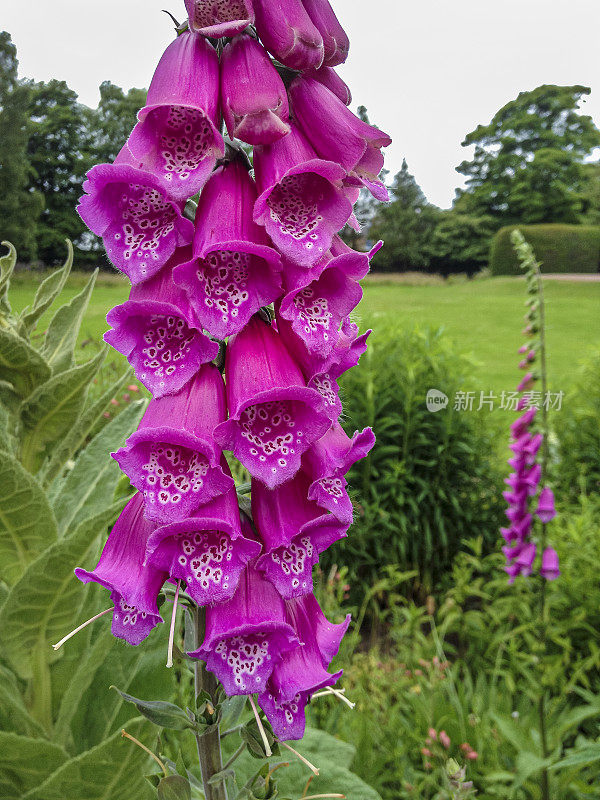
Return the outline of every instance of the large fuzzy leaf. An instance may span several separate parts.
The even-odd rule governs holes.
[[[22,335],[29,336],[34,329],[41,316],[46,312],[63,289],[73,264],[73,247],[71,242],[67,239],[68,253],[67,260],[62,268],[54,271],[39,285],[32,305],[25,308],[19,317],[18,332]]]
[[[22,399],[27,398],[34,389],[50,377],[51,371],[49,366],[40,354],[23,339],[19,337],[9,329],[0,328],[0,381],[7,383],[13,390],[15,395]]]
[[[113,397],[117,395],[119,391],[132,374],[129,368],[104,392],[102,396],[88,407],[84,411],[62,440],[53,447],[51,458],[43,470],[43,483],[45,487],[53,482],[60,474],[65,464],[83,445],[86,439],[98,421]],[[53,497],[57,495],[61,487],[57,490],[57,482],[52,485],[49,495]]]
[[[323,731],[307,728],[303,741],[293,744],[297,750],[319,768],[321,774],[312,781],[309,794],[344,794],[348,800],[381,800],[380,795],[348,769],[354,753],[354,747],[336,739]],[[300,797],[310,773],[305,766],[290,753],[286,753],[286,762],[289,756],[290,766],[277,770],[276,779],[282,797]],[[257,772],[257,762],[246,753],[236,762],[236,773],[238,784],[242,785]],[[282,758],[273,758],[273,763],[280,763]]]
[[[116,486],[121,476],[121,472],[116,462],[110,456],[110,452],[118,449],[137,426],[145,408],[145,401],[138,401],[127,408],[100,431],[78,457],[73,468],[69,473],[54,503],[54,509],[60,533],[68,531],[75,520],[82,520],[93,515],[112,502]]]
[[[58,745],[38,738],[30,738],[12,733],[0,731],[0,797],[4,800],[19,800],[28,791],[37,787],[48,777],[68,761],[68,756]]]
[[[122,500],[79,525],[73,534],[56,542],[29,566],[21,578],[12,588],[0,612],[0,647],[16,672],[23,678],[31,678],[34,654],[48,651],[48,660],[61,654],[52,654],[51,645],[76,626],[84,597],[81,585],[74,576],[73,570],[95,546],[98,535],[114,522],[123,505]]]
[[[101,630],[93,644],[84,652],[61,700],[57,719],[53,731],[53,740],[69,749],[72,744],[72,733],[71,724],[81,702],[82,697],[94,681],[97,671],[110,651],[115,641],[112,635],[110,627],[107,623]]]
[[[49,324],[42,351],[54,374],[61,372],[71,367],[74,362],[74,351],[82,321],[88,305],[99,270],[95,270],[83,290],[68,303],[59,308]]]
[[[0,313],[10,314],[11,309],[7,294],[11,276],[16,264],[17,254],[13,245],[10,242],[4,241],[0,244],[8,248],[9,252],[0,258]]]
[[[24,704],[15,675],[5,667],[0,666],[0,730],[11,732],[25,736],[46,736],[40,724],[30,716]]]
[[[38,470],[53,444],[60,440],[76,422],[83,408],[89,384],[99,369],[107,353],[104,348],[95,358],[83,365],[73,368],[54,376],[36,390],[32,394],[21,406],[20,416],[23,429],[21,457],[22,462],[32,473]]]
[[[9,454],[3,453],[0,460],[0,578],[10,585],[16,582],[29,564],[57,539],[57,527],[54,514],[43,491],[35,479]]]
[[[23,800],[106,800],[149,800],[154,794],[144,776],[144,769],[148,761],[146,753],[134,744],[121,736],[121,731],[117,730],[112,736],[98,746],[79,755],[65,763],[40,785],[23,795]],[[128,732],[148,745],[153,746],[153,726],[149,722],[142,720],[134,720],[127,725]]]

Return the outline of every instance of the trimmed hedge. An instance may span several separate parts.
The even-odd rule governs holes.
[[[520,230],[525,238],[532,246],[538,259],[542,264],[542,273],[597,273],[600,269],[600,226],[592,226],[557,224],[504,226],[495,235],[492,241],[490,256],[490,268],[493,275],[518,275],[522,274],[515,252],[510,240],[510,233],[516,228]]]

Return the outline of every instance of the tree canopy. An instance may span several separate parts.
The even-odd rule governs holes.
[[[456,169],[467,178],[464,194],[469,201],[468,206],[474,213],[490,215],[502,225],[518,222],[577,222],[583,210],[582,193],[584,182],[583,162],[600,144],[600,134],[591,117],[580,113],[579,108],[582,98],[590,93],[589,87],[576,85],[572,86],[543,85],[531,91],[521,93],[497,112],[489,124],[479,126],[465,137],[463,146],[474,146],[474,158],[462,162]]]

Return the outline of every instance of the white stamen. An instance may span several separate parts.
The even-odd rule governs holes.
[[[58,650],[62,645],[80,631],[101,617],[108,613],[113,611],[113,606],[97,614],[80,625],[64,637],[57,643],[52,646],[54,650]]]
[[[340,798],[345,800],[346,796],[342,794],[333,793],[331,794],[322,794],[306,796],[301,799],[304,800],[316,800],[319,798]]]
[[[347,698],[345,696],[345,689],[336,689],[332,687],[326,687],[325,689],[316,693],[312,695],[312,699],[327,696],[331,694],[335,696],[341,701],[345,703],[351,709],[355,709],[356,703],[352,702]]]
[[[249,695],[248,698],[250,702],[265,749],[266,756],[271,758],[272,752],[264,728],[254,701],[253,697]]]
[[[178,581],[174,598],[168,645],[168,654],[166,667],[170,669],[173,665],[173,655],[174,637],[176,617],[181,583]]]
[[[278,743],[286,748],[292,752],[300,760],[318,777],[320,773],[318,768],[317,768],[303,756],[297,751],[285,742],[278,739]]]

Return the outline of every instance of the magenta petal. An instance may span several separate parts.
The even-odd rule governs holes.
[[[328,88],[334,94],[348,107],[352,103],[352,97],[350,89],[344,81],[339,76],[332,67],[326,66],[322,66],[321,68],[308,71],[304,74],[308,77],[318,81]]]
[[[185,520],[158,528],[148,539],[146,554],[147,562],[167,571],[172,578],[185,581],[187,592],[199,606],[223,602],[233,596],[245,565],[260,553],[260,543],[242,537],[236,491],[233,487],[226,493],[200,508],[195,515]],[[225,464],[222,471],[229,474]]]
[[[304,708],[311,695],[323,687],[335,685],[342,673],[329,674],[327,669],[349,624],[349,618],[340,625],[333,625],[327,621],[313,594],[286,602],[287,618],[302,644],[283,655],[281,661],[276,665],[266,690],[259,698],[259,702],[278,736],[283,739],[301,738],[304,730]]]
[[[231,417],[214,430],[215,439],[225,449],[230,449],[252,474],[271,488],[291,479],[299,469],[302,454],[326,431],[329,422],[323,406],[323,400],[315,390],[307,388],[300,370],[291,357],[273,328],[255,316],[246,327],[229,342],[226,361],[227,403]]]
[[[203,38],[187,31],[171,42],[160,60],[149,89],[147,104],[138,114],[139,121],[128,140],[129,149],[142,163],[144,169],[155,175],[163,191],[176,200],[184,201],[200,191],[213,169],[217,159],[224,154],[223,139],[217,128],[219,121],[219,64],[216,50]]]
[[[302,266],[311,266],[324,257],[331,245],[334,236],[346,223],[352,212],[352,206],[343,189],[342,183],[345,173],[338,164],[317,158],[315,153],[294,124],[291,124],[291,133],[270,146],[255,148],[254,161],[259,196],[254,209],[254,220],[266,228],[267,232],[279,250],[293,262]]]
[[[279,698],[277,690],[269,683],[266,691],[259,695],[258,700],[260,706],[264,712],[276,736],[283,741],[301,740],[304,736],[306,725],[305,710],[310,698],[307,692],[298,692],[290,701],[284,701]],[[339,676],[330,676],[333,684]]]
[[[346,61],[349,49],[349,39],[339,22],[328,0],[303,0],[303,4],[311,20],[323,38],[324,48],[324,64],[332,67]]]
[[[340,164],[348,172],[353,172],[369,189],[373,183],[377,192],[382,192],[382,185],[377,177],[384,163],[380,150],[391,143],[390,137],[378,129],[362,121],[349,110],[340,99],[321,83],[311,78],[299,77],[293,81],[289,91],[295,117],[302,130],[320,157]]]
[[[559,556],[553,548],[550,547],[545,549],[542,555],[542,562],[540,570],[540,575],[548,580],[556,580],[561,574],[559,567]]]
[[[312,270],[290,268],[285,270],[287,294],[283,297],[279,310],[280,316],[291,322],[293,330],[303,341],[309,353],[313,354],[320,358],[327,358],[337,343],[339,329],[342,322],[358,304],[362,297],[362,289],[357,281],[364,277],[369,269],[369,257],[365,254],[350,251],[333,257],[323,265],[317,265]]]
[[[272,584],[251,567],[246,567],[233,598],[227,602],[206,608],[206,632],[202,646],[189,655],[205,660],[208,670],[214,673],[221,682],[228,696],[251,694],[264,691],[274,667],[283,654],[299,643],[293,628],[286,620],[284,603]]]
[[[308,500],[309,479],[300,471],[296,477],[273,490],[269,490],[259,482],[254,482],[252,488],[252,502],[253,516],[260,538],[264,545],[265,554],[258,559],[257,566],[275,586],[283,597],[287,599],[304,595],[313,591],[312,570],[319,559],[319,555],[335,542],[347,535],[347,527],[331,514],[325,513],[314,503]]]
[[[221,453],[212,436],[214,428],[225,416],[225,395],[222,377],[213,364],[204,364],[194,378],[186,384],[178,394],[151,401],[137,431],[130,436],[125,446],[112,455],[135,487],[143,494],[146,505],[146,516],[150,519],[168,523],[187,519],[202,505],[229,490],[233,483],[232,479],[223,473],[220,463]]]
[[[323,39],[307,13],[301,0],[280,0],[276,3],[271,0],[254,0],[257,31],[266,48],[283,64],[293,69],[302,70],[319,67],[323,63],[324,52]]]
[[[86,193],[81,199],[77,209],[82,219],[91,231],[102,238],[108,256],[114,266],[127,274],[133,284],[141,282],[156,274],[172,256],[176,248],[190,243],[193,235],[193,224],[182,216],[179,205],[168,199],[156,177],[129,164],[116,163],[96,165],[88,173],[83,187]]]
[[[124,639],[134,646],[139,645],[156,625],[162,621],[157,606],[158,595],[168,576],[167,572],[156,567],[144,564],[145,547],[154,527],[144,516],[143,500],[139,492],[130,500],[112,529],[96,568],[91,572],[77,567],[75,574],[83,583],[96,582],[111,590],[111,599],[114,605],[112,631],[114,636]]]
[[[289,106],[286,89],[280,76],[273,66],[265,50],[255,39],[248,35],[240,35],[224,47],[221,59],[221,92],[223,115],[230,137],[239,139],[253,145],[262,145],[271,144],[289,133]]]
[[[190,30],[208,37],[220,38],[227,36],[233,36],[239,33],[254,22],[254,13],[252,0],[212,0],[185,0],[186,10],[188,14]]]
[[[215,359],[218,353],[218,344],[212,341],[198,328],[185,293],[172,282],[172,266],[189,256],[189,251],[179,250],[171,262],[151,279],[134,287],[127,302],[112,309],[107,316],[107,321],[113,328],[104,335],[104,340],[117,350],[125,355],[135,371],[136,376],[156,398],[176,393],[197,373],[201,365]]]
[[[192,260],[177,267],[173,272],[174,281],[186,291],[197,318],[212,335],[223,338],[241,330],[261,307],[271,303],[281,294],[281,257],[270,245],[264,229],[254,223],[252,213],[256,197],[255,185],[244,166],[238,160],[216,170],[201,195],[196,217],[197,221]]]

